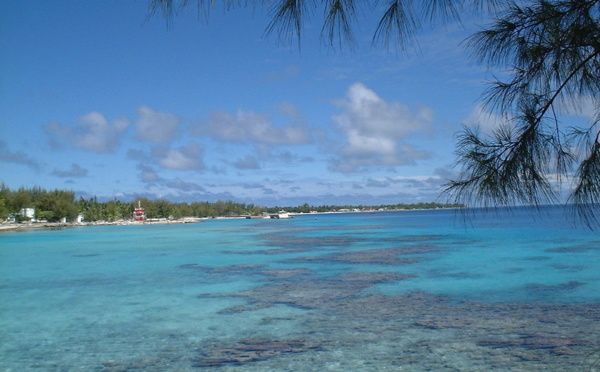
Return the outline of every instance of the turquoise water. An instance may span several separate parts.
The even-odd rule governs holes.
[[[212,220],[196,224],[86,227],[0,234],[0,369],[4,371],[292,371],[484,371],[595,370],[600,348],[600,234],[572,226],[559,208],[546,208],[534,218],[527,208],[518,208],[509,213],[472,216],[466,226],[454,211],[443,210],[295,216],[292,220]]]

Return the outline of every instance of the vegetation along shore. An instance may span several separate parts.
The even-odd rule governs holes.
[[[309,213],[318,213],[401,210],[417,209],[458,208],[464,207],[458,204],[424,203],[384,205],[333,205],[311,206],[306,203],[299,206],[282,206],[264,207],[251,204],[230,201],[174,203],[164,199],[155,200],[141,198],[128,202],[113,200],[102,202],[95,197],[87,199],[81,197],[77,200],[74,192],[62,190],[46,190],[40,187],[26,188],[22,187],[16,190],[12,190],[2,184],[0,191],[0,231],[17,230],[36,228],[60,228],[70,226],[99,225],[103,224],[166,223],[186,223],[197,222],[206,218],[259,216],[284,210],[292,214]],[[144,206],[145,216],[144,221],[134,221],[133,212],[140,205]]]

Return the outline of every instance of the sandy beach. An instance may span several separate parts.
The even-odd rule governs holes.
[[[201,218],[188,217],[180,219],[150,219],[143,221],[124,220],[110,221],[78,222],[69,222],[65,223],[61,222],[34,222],[20,223],[6,222],[0,223],[0,232],[6,232],[25,231],[39,229],[60,229],[72,227],[89,226],[116,225],[140,225],[163,224],[172,224],[195,223],[201,222],[205,219]]]

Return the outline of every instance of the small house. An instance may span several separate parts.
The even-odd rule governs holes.
[[[30,219],[31,221],[35,221],[35,208],[30,207],[28,208],[22,208],[19,212],[18,214],[22,217],[24,217]]]

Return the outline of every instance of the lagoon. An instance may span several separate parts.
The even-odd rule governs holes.
[[[0,368],[5,371],[200,371],[385,371],[484,371],[591,370],[598,367],[600,343],[600,234],[572,225],[562,207],[544,207],[538,215],[527,207],[470,216],[466,224],[454,210],[301,215],[289,220],[210,220],[195,224],[159,225],[94,226],[0,234]]]

